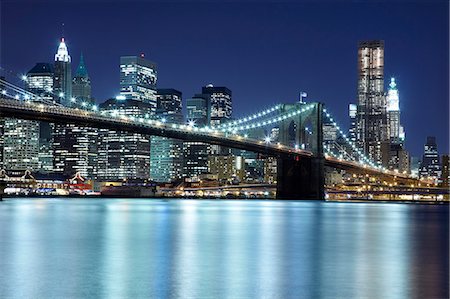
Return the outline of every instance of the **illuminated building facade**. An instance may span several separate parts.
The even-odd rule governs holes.
[[[157,182],[172,182],[182,178],[183,160],[183,142],[179,140],[157,136],[151,136],[150,169],[150,179]],[[166,122],[181,124],[183,123],[182,106],[182,93],[174,89],[158,89],[157,98],[157,103],[156,116],[157,118]]]
[[[74,124],[54,124],[52,143],[54,159],[53,167],[55,172],[60,173],[66,176],[72,176],[79,172],[84,177],[92,179],[96,179],[97,173],[98,143],[98,129]],[[92,104],[90,79],[85,64],[82,54],[75,75],[71,80],[71,86],[70,99],[63,102],[66,106]],[[70,55],[65,56],[60,53],[61,45],[56,55],[55,68],[62,61],[71,61]],[[66,91],[64,98],[69,95]],[[64,46],[66,53],[68,49]]]
[[[54,72],[54,80],[53,84],[54,96],[54,100],[66,106],[71,106],[70,100],[72,97],[72,82],[71,61],[71,57],[69,54],[64,38],[62,38],[60,43],[56,55],[55,53]]]
[[[349,104],[349,111],[350,123],[349,134],[349,138],[352,143],[356,144],[357,136],[357,127],[356,123],[357,111],[357,105],[353,104]]]
[[[126,179],[138,179],[145,180],[150,178],[150,136],[137,133],[133,133],[104,129],[99,129],[98,164],[97,176],[100,181],[114,181]],[[110,99],[99,105],[101,110],[116,116],[120,115],[136,117],[144,115],[150,118],[153,108],[153,106],[146,102],[130,99],[124,99],[120,96],[115,99]]]
[[[51,169],[51,165],[42,166],[43,162],[40,157],[40,149],[41,145],[40,138],[40,131],[45,129],[49,132],[50,128],[48,123],[26,120],[22,120],[10,118],[4,118],[4,143],[3,156],[4,168],[7,170],[21,170],[40,171]],[[53,100],[52,94],[53,84],[54,69],[52,65],[47,63],[37,63],[27,74],[25,80],[25,88],[34,94],[45,100]],[[51,150],[46,154],[51,156]],[[29,100],[35,100],[33,97]]]
[[[437,147],[436,138],[433,136],[428,136],[427,141],[424,147],[424,152],[420,166],[419,171],[419,176],[422,178],[428,178],[432,179],[437,183],[441,178],[441,167],[440,160]]]
[[[37,171],[39,164],[38,156],[39,150],[39,122],[19,119],[6,118],[4,122],[4,130],[3,167],[7,170],[24,170]]]
[[[211,125],[214,126],[219,125],[231,119],[232,113],[232,94],[231,90],[226,87],[216,87],[210,84],[202,88],[202,94],[210,96],[211,116]]]
[[[244,158],[240,156],[233,156],[229,155],[225,156],[217,155],[213,155],[208,157],[208,172],[217,177],[220,183],[226,184],[237,183],[244,181],[245,171]]]
[[[190,178],[208,172],[208,156],[210,155],[211,149],[209,144],[198,142],[183,142],[183,176]],[[188,123],[197,126],[203,126],[210,125],[211,115],[211,104],[209,95],[202,94],[198,94],[188,100],[187,98],[186,105],[187,119]]]
[[[395,78],[391,78],[391,83],[390,81],[388,93],[386,98],[387,102],[387,106],[388,132],[389,137],[391,143],[398,144],[403,143],[405,137],[404,134],[404,130],[400,122],[400,111],[399,98],[399,94],[395,80]]]
[[[140,56],[122,56],[120,59],[120,94],[128,100],[134,100],[144,102],[148,104],[152,107],[152,112],[156,112],[157,102],[157,92],[156,88],[157,76],[156,64],[144,58],[144,54]]]
[[[384,41],[377,40],[373,41],[364,41],[359,43],[358,54],[358,99],[356,121],[356,138],[358,146],[372,160],[380,164],[382,161],[382,143],[387,142],[388,140],[386,108],[386,98],[384,94]]]

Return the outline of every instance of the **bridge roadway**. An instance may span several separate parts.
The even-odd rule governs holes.
[[[128,117],[124,116],[114,116],[110,113],[98,112],[66,107],[58,105],[53,106],[37,102],[29,101],[24,101],[0,97],[0,117],[13,117],[31,120],[37,120],[58,123],[70,123],[107,129],[134,132],[150,135],[159,136],[189,141],[203,142],[213,144],[254,152],[276,157],[312,158],[315,155],[309,151],[294,148],[279,144],[270,143],[216,130],[212,132],[203,130],[200,128],[183,125],[176,125],[155,120],[141,118],[132,120]],[[325,155],[324,165],[330,167],[358,173],[367,173],[372,175],[393,176],[406,180],[416,180],[405,174],[392,172],[369,167],[353,161],[348,161],[339,159]]]

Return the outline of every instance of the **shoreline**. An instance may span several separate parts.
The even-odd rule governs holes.
[[[430,204],[449,205],[450,201],[446,200],[395,200],[372,199],[368,200],[360,199],[324,199],[310,200],[312,199],[304,200],[300,199],[296,200],[291,200],[271,198],[234,198],[218,197],[214,198],[196,197],[155,197],[127,196],[106,196],[99,195],[93,196],[73,195],[63,196],[41,195],[31,196],[9,195],[3,195],[0,199],[0,201],[18,199],[16,200],[27,199],[60,199],[75,200],[73,199],[87,200],[92,199],[96,200],[109,199],[137,199],[150,200],[152,199],[161,200],[222,200],[255,201],[283,201],[287,202],[292,201],[309,201],[326,202],[349,203],[394,203],[417,204]]]

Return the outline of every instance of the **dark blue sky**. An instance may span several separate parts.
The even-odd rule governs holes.
[[[396,76],[400,94],[401,118],[406,130],[407,147],[413,155],[422,155],[426,135],[437,135],[440,153],[448,152],[449,96],[449,7],[447,1],[362,1],[352,2],[338,1],[290,3],[185,2],[113,1],[1,1],[0,66],[25,74],[37,62],[52,62],[62,32],[60,24],[65,23],[65,35],[75,71],[82,50],[91,79],[94,97],[100,102],[117,94],[119,89],[119,56],[134,55],[144,52],[147,58],[158,64],[158,87],[173,87],[183,92],[183,97],[187,98],[200,91],[202,86],[208,83],[227,86],[233,91],[233,109],[236,117],[256,111],[276,103],[295,101],[300,90],[306,91],[310,99],[324,102],[344,127],[348,126],[348,104],[356,100],[357,78],[357,44],[360,39],[385,39],[385,65],[386,87],[390,76]]]

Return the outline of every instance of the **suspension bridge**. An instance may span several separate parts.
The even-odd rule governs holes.
[[[133,116],[122,115],[118,110],[102,111],[97,105],[79,101],[75,98],[70,99],[71,107],[64,106],[51,99],[36,95],[0,78],[1,93],[0,98],[0,117],[10,117],[59,123],[71,123],[93,127],[111,129],[179,139],[185,141],[196,141],[249,151],[277,158],[277,199],[324,199],[324,186],[325,168],[332,168],[360,174],[366,174],[388,179],[393,179],[406,184],[416,184],[418,180],[406,174],[388,170],[372,161],[352,143],[322,103],[303,103],[279,104],[247,116],[216,126],[197,126],[192,122],[185,124],[168,123],[165,119],[149,115]],[[324,123],[333,128],[340,138],[332,143],[323,141],[323,127]],[[267,136],[267,129],[277,127],[280,131],[276,141]]]

